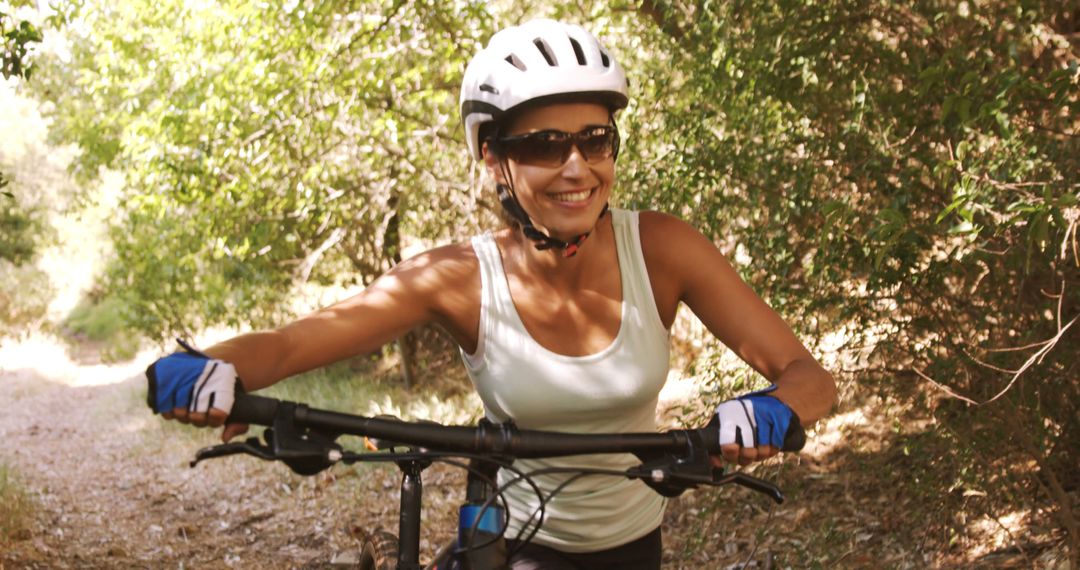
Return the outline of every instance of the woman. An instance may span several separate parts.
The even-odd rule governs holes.
[[[202,426],[221,426],[229,411],[237,375],[251,392],[301,372],[376,349],[422,323],[439,323],[455,340],[491,420],[514,420],[523,428],[578,432],[654,431],[657,396],[668,372],[668,335],[679,304],[684,302],[717,338],[774,384],[769,390],[726,402],[718,408],[723,458],[743,465],[775,455],[791,422],[811,423],[826,415],[837,399],[834,382],[774,312],[754,294],[710,241],[679,219],[655,212],[631,212],[608,208],[620,141],[613,115],[627,104],[626,78],[618,64],[591,34],[579,27],[542,19],[501,31],[472,60],[466,72],[460,103],[469,150],[495,182],[509,227],[462,243],[436,248],[399,264],[358,295],[275,330],[242,335],[205,350],[211,358],[177,352],[149,367],[150,405],[165,417]],[[513,568],[659,568],[663,499],[638,481],[584,478],[567,487],[548,506],[545,522],[531,545],[516,556]],[[630,457],[602,456],[518,462],[520,468],[581,465],[625,469],[634,463]],[[531,515],[537,501],[527,489],[511,487],[512,532]],[[541,487],[551,490],[561,479],[540,477]],[[225,440],[241,432],[244,426],[226,426]]]

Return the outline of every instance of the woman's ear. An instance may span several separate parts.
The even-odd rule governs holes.
[[[490,177],[497,184],[504,184],[505,180],[499,159],[490,148],[488,142],[486,141],[482,143],[481,151],[487,172]]]

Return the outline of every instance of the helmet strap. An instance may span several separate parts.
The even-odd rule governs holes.
[[[580,246],[591,233],[591,230],[566,241],[550,236],[535,227],[527,214],[521,206],[509,185],[500,183],[495,186],[500,202],[505,211],[521,225],[523,234],[533,242],[536,249],[542,251],[550,249],[560,249],[564,258],[573,257],[577,253]],[[606,202],[599,216],[596,223],[606,214],[609,208]]]

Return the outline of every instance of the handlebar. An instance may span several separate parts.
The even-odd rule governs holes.
[[[640,453],[682,451],[688,447],[690,434],[698,433],[708,455],[720,454],[719,426],[714,423],[695,430],[676,430],[660,433],[583,434],[517,429],[513,423],[494,424],[482,423],[477,427],[452,426],[430,423],[413,423],[381,418],[372,418],[312,408],[302,404],[295,404],[294,421],[297,426],[343,434],[380,438],[443,451],[477,453],[493,453],[521,458],[549,457],[601,453]],[[282,404],[292,404],[268,397],[237,393],[228,422],[272,426]],[[805,443],[805,433],[795,420],[791,425],[782,451],[800,451]]]
[[[297,427],[308,428],[335,433],[382,439],[439,451],[502,455],[518,458],[550,457],[602,453],[640,453],[682,451],[689,445],[689,433],[700,432],[705,450],[711,454],[719,454],[718,428],[714,426],[693,430],[677,430],[661,433],[581,434],[518,429],[513,423],[493,424],[486,421],[475,427],[408,422],[394,419],[361,416],[311,408],[303,404],[294,404],[260,396],[245,394],[236,398],[228,422],[273,426],[279,411],[291,414]]]
[[[420,452],[481,455],[507,459],[538,458],[607,453],[632,453],[643,463],[627,471],[625,476],[641,479],[662,495],[674,496],[699,485],[739,484],[769,495],[778,503],[784,501],[781,492],[772,484],[739,472],[724,474],[722,470],[712,468],[710,456],[720,454],[719,427],[715,420],[704,428],[653,433],[625,433],[581,434],[519,429],[513,422],[495,424],[483,419],[476,427],[450,426],[427,422],[410,422],[379,417],[368,417],[312,408],[306,405],[238,392],[227,422],[267,426],[264,445],[253,437],[242,443],[229,443],[200,450],[191,465],[208,458],[244,453],[268,460],[282,460],[298,473],[310,475],[318,472],[338,461],[356,462],[360,456],[343,451],[335,441],[341,435],[361,436],[418,448]],[[797,421],[793,421],[783,450],[796,451],[802,448],[806,438]]]

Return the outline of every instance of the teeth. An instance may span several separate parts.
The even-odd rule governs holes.
[[[577,202],[585,200],[590,196],[592,190],[585,190],[578,192],[570,192],[557,194],[552,197],[556,200],[563,202]]]

